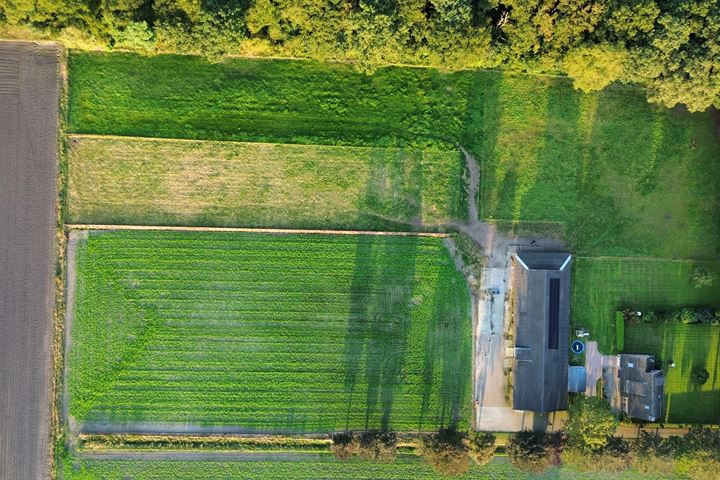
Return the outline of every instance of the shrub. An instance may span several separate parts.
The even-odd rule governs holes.
[[[691,378],[693,383],[698,386],[702,386],[708,381],[709,377],[709,372],[704,367],[700,366],[695,366],[691,372]]]
[[[674,446],[668,439],[664,439],[656,432],[641,431],[639,437],[633,442],[632,446],[635,453],[633,460],[633,466],[642,473],[669,475],[673,472],[675,467],[672,457],[674,450]]]
[[[591,471],[611,473],[615,473],[626,469],[630,466],[632,458],[630,444],[626,441],[620,438],[611,437],[605,447],[598,451],[589,454],[581,450],[570,448],[565,449],[562,453],[562,457],[563,463],[573,467],[581,471]]]
[[[526,430],[517,433],[509,437],[506,447],[506,452],[512,465],[523,471],[533,473],[540,473],[544,471],[554,464],[558,463],[558,454],[562,443],[561,436],[557,434],[547,434],[543,432],[535,432]]]
[[[494,434],[487,432],[476,432],[471,438],[469,448],[471,458],[479,465],[485,465],[493,458],[496,448],[495,443],[496,439]]]
[[[633,460],[634,467],[641,472],[659,474],[679,474],[686,477],[701,480],[715,479],[720,468],[720,430],[699,427],[693,428],[683,437],[674,436],[667,438],[662,438],[656,433],[642,432],[632,447],[636,453]]]
[[[642,319],[644,323],[686,324],[694,324],[699,323],[712,325],[716,325],[720,324],[720,311],[715,311],[711,308],[693,307],[685,307],[685,308],[660,312],[644,311],[642,317],[638,317],[629,310],[624,311],[624,317],[627,322],[634,323]]]
[[[460,475],[466,472],[469,467],[468,447],[465,443],[466,437],[466,433],[457,431],[455,428],[442,428],[436,433],[423,436],[420,453],[423,457],[433,468],[438,473],[442,475]],[[480,444],[487,449],[487,438],[483,438]],[[494,435],[492,441],[494,451]]]
[[[359,439],[359,453],[364,459],[379,461],[393,461],[396,457],[397,437],[394,432],[374,430],[363,432]]]
[[[354,436],[352,432],[342,432],[331,435],[332,442],[331,449],[334,456],[339,459],[344,460],[349,458],[356,452],[356,443],[354,440]]]
[[[568,437],[569,445],[574,449],[585,452],[598,452],[604,449],[617,428],[618,421],[613,414],[609,403],[605,399],[598,397],[590,397],[580,396],[569,407],[569,417],[565,423],[564,429]]]
[[[149,52],[155,49],[155,35],[146,22],[129,22],[125,28],[117,32],[113,35],[114,39],[114,48],[131,50],[141,52]]]
[[[714,275],[708,270],[704,268],[700,267],[694,270],[691,277],[694,287],[698,289],[706,287],[710,287],[714,285],[716,279]]]

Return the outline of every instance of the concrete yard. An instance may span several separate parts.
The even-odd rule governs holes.
[[[59,52],[55,45],[14,42],[0,42],[0,175],[0,326],[0,478],[23,480],[45,479],[49,477],[51,378],[54,297],[53,292],[56,184],[58,142]]]

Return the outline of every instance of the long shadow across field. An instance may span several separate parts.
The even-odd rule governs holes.
[[[397,254],[398,245],[393,238],[379,237],[360,237],[357,244],[355,269],[351,289],[351,304],[344,351],[345,363],[345,392],[348,396],[345,428],[350,429],[358,426],[351,420],[358,409],[365,409],[364,428],[390,428],[395,397],[403,385],[402,370],[406,360],[408,344],[407,339],[412,320],[411,305],[415,273],[415,263],[419,239],[415,237],[404,239],[401,253]],[[362,386],[366,386],[364,398]]]
[[[415,237],[406,238],[399,244],[393,237],[358,236],[351,292],[351,302],[345,344],[345,392],[348,397],[345,428],[350,429],[358,425],[352,425],[353,409],[365,408],[364,428],[390,428],[393,405],[397,393],[402,387],[402,371],[407,355],[407,338],[412,320],[411,302],[413,293],[416,259],[419,239]],[[380,185],[368,184],[363,202],[365,206],[378,204],[386,196],[392,197],[398,194],[412,195],[416,200],[408,205],[407,218],[420,215],[422,208],[421,194],[423,183],[422,168],[418,169],[413,178],[417,190],[403,192],[401,163],[395,159],[386,164],[372,166],[382,171],[372,178],[387,178],[390,191],[385,191]],[[364,399],[358,398],[361,394],[357,386],[366,385],[366,395]],[[374,417],[380,413],[380,426]],[[402,251],[395,250],[400,246]]]
[[[463,316],[467,314],[462,305],[456,304],[448,305],[448,299],[453,298],[452,289],[467,288],[465,284],[457,284],[445,281],[437,287],[433,302],[435,307],[432,319],[427,328],[424,352],[422,403],[419,425],[419,431],[435,428],[437,425],[456,426],[463,414],[463,409],[468,405],[471,389],[472,363],[467,361],[471,356],[471,344],[463,340],[467,333],[463,328]],[[434,416],[430,409],[431,394],[439,390],[440,409]],[[433,382],[437,370],[440,374],[440,383]]]

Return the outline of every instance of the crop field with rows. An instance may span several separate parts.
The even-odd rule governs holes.
[[[300,228],[384,229],[407,230],[418,224],[431,225],[465,218],[466,205],[463,178],[464,162],[458,150],[425,150],[389,147],[359,147],[150,139],[123,137],[71,136],[69,143],[69,221],[76,223],[165,224],[229,226],[262,226]]]
[[[114,231],[93,233],[78,246],[77,271],[78,280],[69,361],[70,415],[85,426],[104,423],[129,425],[140,422],[236,427],[240,431],[318,432],[385,427],[400,431],[430,430],[454,421],[466,426],[470,408],[471,354],[470,294],[440,237],[277,235],[183,232]]]
[[[408,456],[399,457],[396,461],[387,463],[365,461],[358,459],[340,461],[327,454],[322,456],[314,455],[305,455],[309,458],[282,458],[274,457],[250,459],[246,458],[224,459],[220,457],[191,460],[171,459],[144,459],[140,458],[118,459],[67,459],[64,464],[64,480],[225,480],[229,479],[260,480],[317,480],[321,479],[334,480],[340,479],[347,480],[438,480],[452,478],[461,480],[648,480],[648,474],[629,471],[614,473],[579,472],[567,467],[554,467],[541,474],[524,473],[514,468],[504,459],[496,459],[484,467],[473,466],[463,475],[451,477],[435,474],[431,467],[419,459]],[[680,478],[669,475],[653,478],[654,480]]]

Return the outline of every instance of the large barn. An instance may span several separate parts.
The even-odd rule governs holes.
[[[514,314],[513,409],[537,412],[549,412],[566,409],[568,400],[568,369],[571,254],[564,252],[518,251],[515,256],[514,285]]]

